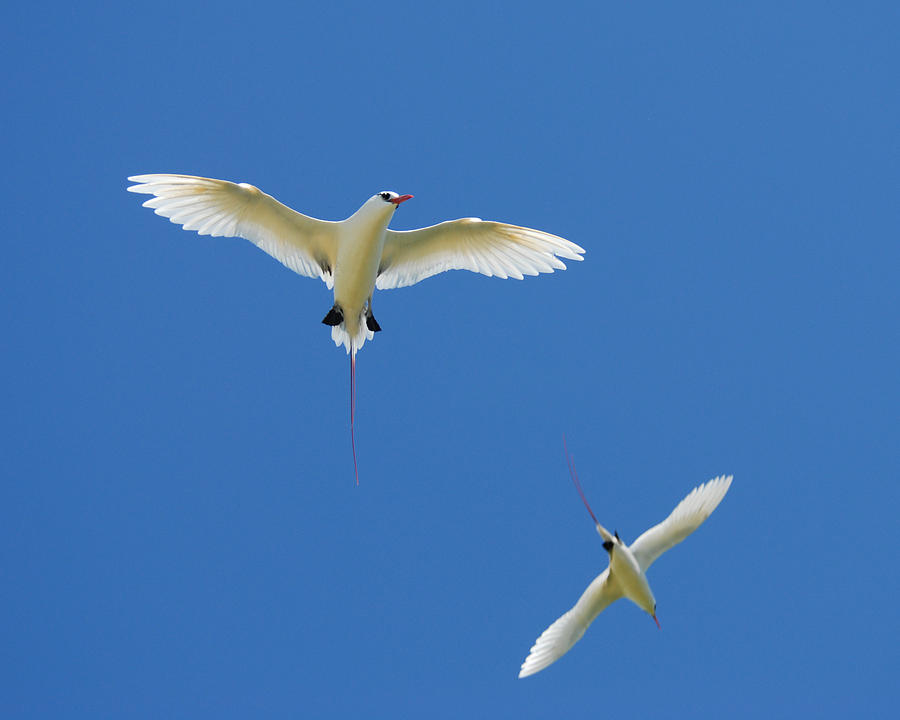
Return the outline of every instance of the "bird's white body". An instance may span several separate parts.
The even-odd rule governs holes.
[[[615,591],[633,602],[644,611],[651,615],[655,614],[656,602],[646,577],[630,548],[621,542],[615,542],[609,553],[610,559],[610,571],[608,581],[615,586]]]
[[[552,234],[507,224],[466,217],[411,231],[394,231],[387,228],[398,205],[413,196],[384,191],[373,196],[346,220],[335,222],[319,220],[294,211],[252,185],[186,175],[152,174],[132,176],[129,191],[153,195],[144,205],[188,230],[215,236],[244,237],[299,274],[322,279],[334,292],[335,313],[326,317],[335,343],[354,355],[379,327],[372,316],[371,300],[374,290],[404,287],[446,270],[463,269],[491,276],[518,278],[566,268],[560,257],[582,261],[583,248]]]
[[[375,333],[365,326],[365,313],[374,291],[377,274],[385,243],[387,226],[397,206],[383,201],[376,195],[368,201],[355,213],[338,226],[337,255],[334,270],[334,303],[345,311],[342,326],[335,326],[331,331],[336,343],[360,348],[367,339],[371,339]]]
[[[564,655],[582,636],[587,628],[608,605],[624,596],[656,619],[656,602],[645,573],[661,554],[680,542],[697,528],[716,508],[730,487],[732,476],[721,476],[693,489],[665,520],[644,533],[628,547],[616,534],[611,534],[595,520],[596,527],[610,556],[610,566],[593,580],[574,606],[545,630],[535,642],[521,667],[519,678],[526,677],[542,670]]]

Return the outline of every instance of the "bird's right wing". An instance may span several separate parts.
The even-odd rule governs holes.
[[[202,235],[240,237],[249,240],[290,269],[304,276],[321,278],[330,289],[333,285],[333,270],[337,253],[337,223],[318,220],[294,211],[252,185],[185,175],[163,174],[129,176],[130,181],[139,183],[126,188],[131,192],[155,195],[142,204],[187,230],[195,230]]]
[[[587,587],[574,607],[559,618],[544,631],[535,642],[521,667],[519,678],[527,677],[545,668],[563,656],[582,636],[587,628],[602,610],[623,595],[617,583],[609,581],[609,567]]]
[[[641,569],[644,573],[659,556],[683,540],[703,523],[720,503],[730,486],[733,476],[720,476],[695,488],[685,497],[665,520],[644,532],[629,548],[637,560]]]
[[[580,261],[585,249],[560,237],[540,231],[503,223],[486,221],[476,218],[464,218],[410,231],[387,230],[382,258],[376,282],[377,289],[390,289],[411,285],[431,276],[451,269],[462,269],[490,276],[521,279],[526,275],[549,273],[567,267],[557,256]]]

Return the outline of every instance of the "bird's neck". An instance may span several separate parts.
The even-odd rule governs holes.
[[[369,229],[382,231],[386,229],[393,215],[393,208],[384,206],[386,204],[382,202],[378,205],[374,205],[367,203],[361,207],[351,216],[345,221],[348,226],[353,226],[360,229],[364,228]]]

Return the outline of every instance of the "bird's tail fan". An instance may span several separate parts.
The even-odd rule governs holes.
[[[351,333],[347,327],[347,321],[346,316],[341,323],[332,326],[331,336],[337,347],[344,346],[348,354],[352,352],[355,354],[364,344],[366,340],[370,340],[374,338],[374,331],[368,328],[366,320],[365,311],[361,311],[356,327],[355,332]]]

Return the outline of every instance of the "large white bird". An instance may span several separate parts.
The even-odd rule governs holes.
[[[192,176],[172,174],[146,174],[127,178],[136,184],[126,188],[131,192],[154,195],[143,205],[154,209],[155,213],[202,235],[241,237],[249,240],[297,274],[321,279],[333,292],[333,305],[321,322],[331,326],[334,343],[345,347],[351,358],[351,438],[354,412],[356,352],[381,329],[372,312],[373,289],[390,289],[411,285],[433,275],[452,269],[464,269],[490,276],[521,278],[567,267],[559,258],[582,261],[584,249],[565,239],[536,230],[473,218],[464,218],[410,231],[393,231],[387,228],[396,209],[413,196],[384,191],[371,196],[351,217],[339,222],[319,220],[294,211],[252,185]]]
[[[653,618],[659,626],[656,616],[656,602],[645,574],[655,560],[698,528],[720,503],[730,486],[733,476],[720,476],[693,489],[664,521],[646,531],[628,547],[616,533],[611,534],[598,522],[587,502],[570,460],[570,470],[577,488],[596,526],[610,559],[609,567],[592,581],[573,608],[560,617],[538,637],[521,667],[519,677],[523,678],[539,672],[563,656],[582,636],[587,628],[608,605],[623,597],[629,599]]]

